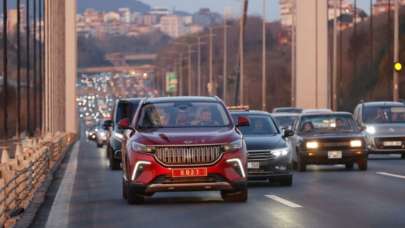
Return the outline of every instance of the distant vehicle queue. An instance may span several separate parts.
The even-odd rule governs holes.
[[[99,147],[106,145],[111,170],[123,169],[123,197],[131,204],[142,203],[146,197],[151,197],[154,193],[162,191],[190,191],[201,190],[220,191],[224,201],[245,202],[248,197],[247,181],[267,181],[287,186],[293,185],[293,169],[302,172],[306,171],[308,165],[344,165],[347,170],[353,169],[355,164],[362,171],[368,170],[368,155],[373,154],[399,154],[405,160],[405,104],[398,102],[368,102],[359,104],[355,109],[353,114],[346,112],[337,112],[327,109],[303,109],[292,107],[275,108],[272,113],[251,110],[246,106],[226,107],[218,97],[169,97],[165,98],[142,98],[117,100],[112,116],[112,120],[107,120],[93,131],[86,131],[88,139],[96,142]]]

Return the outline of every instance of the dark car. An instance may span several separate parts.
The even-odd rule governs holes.
[[[123,197],[127,199],[129,204],[142,203],[146,196],[150,196],[157,192],[176,191],[220,191],[222,198],[226,201],[246,202],[248,195],[246,172],[247,158],[246,147],[243,137],[236,127],[248,124],[246,118],[240,118],[235,126],[229,113],[221,100],[216,97],[171,97],[169,98],[151,98],[143,100],[131,124],[126,121],[122,121],[121,126],[129,130],[125,134],[127,142],[122,154],[123,164]]]
[[[351,113],[336,112],[334,113],[312,114],[302,114],[294,126],[295,135],[289,138],[290,147],[293,151],[293,166],[300,171],[305,171],[307,165],[312,164],[322,165],[335,164],[345,164],[347,169],[353,169],[355,162],[361,170],[367,170],[367,155],[365,137],[360,128],[354,120]]]
[[[121,144],[124,138],[124,129],[121,129],[119,125],[119,121],[125,119],[132,119],[142,99],[143,98],[135,98],[131,99],[122,99],[117,101],[114,110],[113,116],[113,120],[107,121],[105,123],[106,126],[109,127],[110,131],[107,147],[107,156],[109,160],[110,169],[115,170],[120,169],[121,157]]]
[[[365,130],[368,149],[370,154],[401,154],[403,160],[405,157],[405,104],[398,102],[368,102],[357,105],[354,114],[355,119],[361,127],[362,126]]]
[[[273,109],[273,113],[302,113],[303,109],[294,107],[280,107]]]
[[[300,114],[294,113],[273,113],[272,116],[274,118],[280,129],[292,129],[292,127],[295,121],[299,119]]]
[[[270,113],[259,111],[232,111],[231,114],[235,120],[241,117],[246,117],[250,122],[249,126],[239,127],[240,130],[244,136],[248,152],[248,180],[268,180],[271,182],[278,182],[283,185],[290,186],[292,185],[293,176],[291,172],[291,154],[285,139],[287,135],[283,135],[282,131],[278,128]],[[284,131],[287,134],[291,131]]]

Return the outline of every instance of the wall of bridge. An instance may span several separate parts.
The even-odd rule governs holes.
[[[296,106],[303,108],[329,108],[328,82],[328,42],[327,37],[328,33],[327,26],[327,1],[323,0],[295,0],[296,12],[296,56],[296,78],[296,84],[295,88],[296,100]]]
[[[46,14],[45,24],[46,30],[46,58],[45,62],[46,66],[46,80],[45,103],[46,105],[44,127],[46,132],[63,132],[78,133],[78,121],[76,107],[76,89],[75,89],[77,73],[77,44],[75,23],[76,7],[76,1],[66,0],[45,0],[46,8],[45,6]]]

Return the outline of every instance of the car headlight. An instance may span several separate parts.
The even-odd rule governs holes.
[[[239,140],[236,140],[224,146],[224,151],[226,152],[238,150],[243,148],[243,140],[241,139],[237,139]]]
[[[371,126],[367,126],[366,128],[366,132],[372,135],[376,133],[376,131],[375,127]]]
[[[134,141],[133,141],[131,142],[130,143],[130,150],[135,152],[152,153],[154,152],[154,148],[147,146],[143,144],[138,143]]]
[[[350,141],[350,145],[353,149],[354,148],[362,147],[362,141],[360,140],[354,140]]]
[[[307,142],[306,144],[306,148],[309,149],[318,149],[319,147],[319,143],[315,141],[310,141],[312,142]]]
[[[271,153],[276,157],[285,156],[289,153],[289,149],[287,147],[285,148],[278,149],[272,150],[271,149]]]

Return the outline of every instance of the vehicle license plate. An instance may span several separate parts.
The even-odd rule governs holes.
[[[383,142],[383,145],[388,147],[391,146],[402,146],[402,142],[400,141],[387,141]]]
[[[260,167],[260,163],[258,162],[248,162],[248,169],[259,169]]]
[[[341,159],[342,157],[342,151],[329,151],[328,154],[328,159]]]
[[[208,175],[208,173],[207,168],[182,168],[180,169],[172,169],[172,177],[203,177]]]

